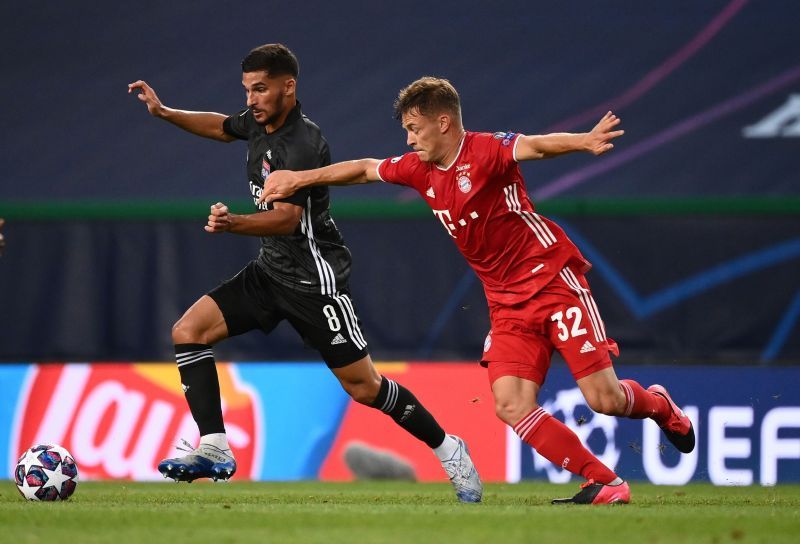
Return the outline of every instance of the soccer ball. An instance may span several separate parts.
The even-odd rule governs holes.
[[[65,500],[72,495],[76,487],[78,479],[78,470],[74,460],[69,452],[61,446],[55,445],[36,445],[25,451],[20,457],[14,472],[15,482],[19,491],[24,498],[33,501],[48,501]]]

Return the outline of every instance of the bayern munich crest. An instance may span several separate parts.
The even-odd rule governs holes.
[[[463,175],[458,178],[458,187],[463,193],[467,193],[471,190],[472,186],[470,178],[465,175]]]

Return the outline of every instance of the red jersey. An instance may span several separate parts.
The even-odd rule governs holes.
[[[510,305],[529,299],[551,281],[567,264],[584,274],[591,266],[557,224],[537,214],[528,196],[515,154],[520,134],[499,132],[493,134],[466,132],[455,160],[446,168],[420,160],[416,151],[382,161],[376,170],[383,181],[408,186],[419,192],[429,205],[483,284],[487,299],[490,303]]]

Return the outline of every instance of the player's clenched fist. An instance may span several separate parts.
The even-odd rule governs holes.
[[[146,104],[149,113],[155,116],[160,117],[163,113],[163,105],[154,90],[143,80],[139,80],[129,84],[128,89],[129,94],[138,90],[137,98]]]
[[[213,233],[224,232],[230,229],[230,215],[228,207],[224,204],[219,202],[210,207],[210,214],[208,217],[208,222],[204,229],[208,232]]]

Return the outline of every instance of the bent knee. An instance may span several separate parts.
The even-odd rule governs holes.
[[[380,389],[380,381],[377,382],[369,381],[363,382],[352,382],[342,383],[343,388],[354,401],[369,406],[373,404],[377,397]]]
[[[624,395],[594,395],[586,398],[587,403],[593,411],[601,414],[613,416],[622,415],[625,409],[625,399]]]
[[[536,404],[525,403],[515,399],[496,399],[495,404],[495,411],[498,418],[505,423],[512,426],[520,421],[533,410],[537,408]]]
[[[210,337],[208,331],[204,330],[190,319],[184,317],[178,320],[172,327],[172,338],[174,344],[210,344]]]

